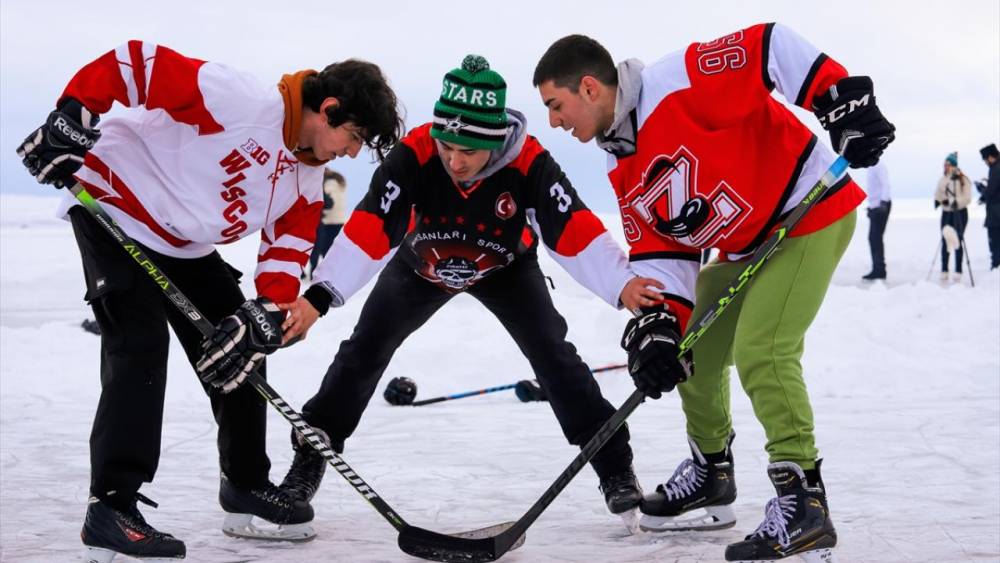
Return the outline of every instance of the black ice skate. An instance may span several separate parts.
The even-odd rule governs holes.
[[[607,506],[610,512],[620,516],[630,532],[634,533],[638,531],[638,507],[642,497],[642,491],[631,465],[625,470],[608,476],[600,480],[599,489],[604,495]]]
[[[821,461],[817,461],[815,472],[807,472],[794,462],[779,462],[769,465],[768,474],[778,494],[766,504],[764,520],[755,531],[743,541],[729,545],[726,551],[726,561],[754,562],[778,560],[797,555],[808,563],[833,563],[833,550],[837,541],[836,532],[830,518],[826,497],[819,471]]]
[[[713,454],[709,460],[699,449],[693,440],[689,439],[692,457],[682,462],[667,482],[658,486],[655,492],[644,497],[641,506],[642,516],[638,526],[644,531],[653,532],[694,530],[699,531],[724,529],[734,526],[736,519],[731,506],[735,500],[737,492],[734,476],[734,467],[731,446],[735,434],[730,434],[725,450],[719,454]]]
[[[295,453],[291,467],[279,487],[293,499],[308,502],[312,499],[321,484],[326,468],[327,462],[322,455],[293,429],[292,434],[292,443]],[[323,431],[317,428],[313,428],[317,435],[329,446],[329,439]]]
[[[312,521],[314,515],[312,507],[308,502],[294,499],[287,493],[269,482],[264,486],[251,489],[238,488],[223,472],[220,486],[219,501],[226,514],[222,531],[227,535],[234,537],[279,541],[303,542],[314,539],[316,533],[308,522]],[[253,521],[254,516],[278,526],[257,526]]]
[[[182,559],[186,556],[185,544],[171,535],[158,531],[146,522],[136,505],[137,500],[154,507],[158,505],[139,493],[127,510],[118,510],[94,497],[90,498],[84,524],[80,535],[85,548],[83,560],[88,563],[110,563],[117,553],[148,561],[162,561]]]

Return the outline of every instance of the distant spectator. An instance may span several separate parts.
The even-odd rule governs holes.
[[[989,168],[988,179],[985,187],[982,191],[981,201],[986,205],[986,216],[985,225],[987,231],[991,256],[991,270],[1000,267],[1000,167],[998,163],[1000,159],[1000,152],[995,144],[990,144],[980,150],[980,154]]]
[[[968,222],[968,206],[971,201],[971,182],[958,167],[958,152],[952,152],[945,159],[943,176],[938,182],[935,194],[935,208],[940,206],[942,210],[941,220],[942,238],[942,263],[941,280],[947,282],[950,251],[954,250],[955,258],[953,281],[961,281],[963,267],[962,262],[964,254],[964,232]]]
[[[867,181],[865,186],[868,196],[868,204],[867,215],[869,219],[869,242],[872,259],[872,270],[862,278],[871,281],[886,278],[886,269],[883,238],[891,208],[890,188],[887,168],[883,160],[874,166],[867,169]]]
[[[327,252],[331,246],[334,239],[340,232],[346,220],[346,182],[344,177],[339,173],[328,168],[324,171],[323,190],[324,206],[321,221],[317,229],[317,237],[309,261],[309,275],[314,271],[317,263]]]

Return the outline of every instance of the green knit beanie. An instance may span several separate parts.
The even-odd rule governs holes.
[[[506,137],[507,119],[505,108],[506,83],[498,73],[490,69],[486,58],[476,55],[466,55],[460,68],[453,69],[444,76],[442,92],[434,108],[431,135],[435,139],[472,148],[493,150],[502,147]]]

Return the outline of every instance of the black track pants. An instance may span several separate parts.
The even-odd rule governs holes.
[[[168,324],[172,327],[192,364],[200,355],[201,333],[181,314],[117,242],[79,205],[69,212],[81,255],[87,286],[87,297],[101,329],[101,394],[91,434],[91,494],[120,507],[128,504],[142,483],[152,481],[159,461],[169,339]],[[249,488],[267,481],[270,463],[265,451],[266,403],[249,384],[225,395],[204,383],[218,427],[218,444],[221,468],[235,483]],[[238,285],[239,272],[231,268],[216,252],[197,259],[176,259],[142,248],[152,261],[173,281],[213,325],[234,311],[245,299]]]

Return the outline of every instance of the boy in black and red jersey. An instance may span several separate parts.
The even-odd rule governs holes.
[[[682,399],[692,454],[667,482],[643,500],[641,528],[653,531],[725,528],[735,525],[733,465],[728,366],[734,364],[768,437],[769,475],[779,495],[768,504],[766,519],[754,533],[727,549],[726,560],[770,560],[801,553],[815,559],[829,556],[837,538],[829,515],[813,433],[813,418],[800,363],[805,332],[819,309],[831,277],[853,233],[856,207],[865,195],[846,174],[800,222],[776,254],[695,346],[696,376],[675,361],[688,319],[699,317],[746,266],[743,262],[802,199],[836,158],[771,92],[775,89],[790,102],[815,112],[836,148],[855,168],[874,165],[895,133],[876,105],[871,78],[849,76],[844,68],[783,25],[756,25],[707,43],[695,43],[648,66],[633,58],[615,66],[610,54],[593,39],[575,34],[555,42],[538,62],[533,80],[548,108],[551,126],[568,130],[583,143],[595,139],[609,155],[609,177],[619,201],[633,271],[662,281],[662,304],[637,310],[623,340],[636,386],[654,399],[677,386]],[[700,250],[718,248],[722,257],[699,271]]]
[[[412,130],[390,153],[374,174],[369,189],[314,274],[314,283],[292,307],[284,329],[289,337],[305,332],[329,307],[341,305],[379,271],[383,270],[363,309],[352,336],[341,344],[317,394],[303,406],[303,416],[310,424],[328,434],[334,449],[342,452],[345,440],[353,433],[391,357],[402,342],[457,293],[469,293],[497,317],[527,357],[569,442],[582,447],[615,410],[602,396],[593,375],[566,338],[567,324],[553,305],[536,258],[539,236],[554,258],[578,281],[614,307],[648,304],[657,293],[645,287],[656,281],[637,277],[629,270],[624,254],[593,213],[586,208],[554,159],[527,131],[523,114],[505,107],[505,82],[482,57],[471,55],[444,77],[442,94],[434,109],[434,121]],[[612,513],[632,512],[642,497],[632,470],[627,428],[622,428],[591,461]],[[301,489],[303,498],[310,499],[318,486],[326,463],[311,447],[293,440],[297,453],[285,485]]]
[[[181,558],[187,553],[184,542],[147,524],[136,503],[155,504],[138,491],[143,483],[152,482],[159,462],[170,326],[202,379],[216,421],[221,479],[219,499],[226,515],[225,533],[267,539],[309,539],[313,510],[307,502],[296,501],[269,480],[270,461],[266,452],[266,403],[254,389],[239,385],[256,368],[265,377],[264,358],[283,342],[277,327],[284,318],[275,304],[294,299],[299,291],[299,277],[314,240],[322,204],[323,163],[340,156],[355,157],[364,144],[380,153],[396,142],[402,129],[394,94],[377,65],[355,59],[335,63],[320,71],[306,70],[283,76],[276,85],[224,65],[188,57],[161,45],[133,40],[95,59],[72,78],[47,119],[17,150],[24,164],[39,182],[61,188],[80,184],[217,328],[206,339],[88,212],[67,194],[62,209],[69,217],[81,254],[88,299],[101,330],[100,398],[90,439],[91,495],[81,536],[88,561],[109,561],[118,553],[141,558]],[[240,273],[223,260],[214,247],[260,232],[261,242],[254,279],[257,297],[247,300],[238,283]],[[136,110],[97,126],[98,117],[116,103]],[[285,527],[276,530],[247,525],[256,516]]]

